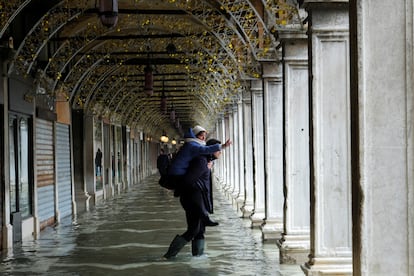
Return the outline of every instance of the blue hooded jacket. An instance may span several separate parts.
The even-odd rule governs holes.
[[[187,132],[184,137],[186,141],[173,160],[169,168],[169,175],[184,175],[188,168],[191,160],[195,157],[202,155],[208,155],[221,150],[221,144],[216,144],[208,146],[205,145],[205,142],[195,137],[195,135],[190,127],[188,134]]]

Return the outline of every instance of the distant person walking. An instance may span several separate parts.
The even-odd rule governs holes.
[[[102,174],[102,153],[99,147],[96,153],[95,160],[96,176],[101,176]]]
[[[167,175],[170,161],[169,156],[166,154],[165,153],[164,149],[160,149],[160,153],[158,157],[157,158],[157,168],[161,176],[163,176]]]

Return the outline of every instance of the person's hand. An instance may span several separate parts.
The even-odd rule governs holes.
[[[230,139],[229,139],[225,142],[226,143],[221,146],[224,148],[230,146],[232,143]]]
[[[211,170],[213,166],[213,161],[209,161],[207,165],[208,169],[210,169]]]

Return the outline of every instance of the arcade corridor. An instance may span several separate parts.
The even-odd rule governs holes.
[[[4,257],[0,268],[20,274],[31,266],[40,275],[43,271],[91,274],[95,271],[126,273],[134,269],[160,271],[164,268],[180,276],[183,270],[198,275],[242,273],[252,275],[301,273],[307,276],[414,276],[414,2],[409,0],[26,0],[0,0],[0,250]],[[210,230],[207,258],[193,259],[187,254],[180,255],[175,262],[158,262],[159,257],[177,230],[182,231],[182,213],[155,206],[178,203],[155,183],[157,157],[162,149],[172,156],[185,142],[184,133],[198,124],[206,129],[209,137],[231,142],[213,168],[217,186],[217,215],[222,225]]]
[[[159,176],[150,176],[131,187],[128,191],[100,204],[92,210],[79,216],[75,221],[65,220],[59,225],[45,229],[38,240],[26,242],[12,254],[3,256],[1,260],[0,274],[4,276],[21,275],[77,275],[81,276],[88,275],[126,275],[159,276],[171,275],[184,276],[217,276],[226,275],[249,276],[255,275],[266,276],[298,276],[303,274],[297,265],[280,265],[275,243],[262,243],[260,231],[250,229],[249,224],[238,216],[228,200],[219,192],[215,191],[215,211],[214,218],[221,223],[216,227],[209,227],[207,230],[205,255],[200,257],[191,257],[191,245],[187,245],[174,259],[168,261],[161,259],[173,236],[182,233],[185,228],[184,212],[172,192],[159,186],[157,182]]]

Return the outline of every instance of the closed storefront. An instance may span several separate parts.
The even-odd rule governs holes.
[[[36,119],[36,138],[35,142],[36,152],[37,182],[37,186],[38,202],[37,206],[38,210],[38,216],[40,223],[40,227],[41,229],[48,225],[53,224],[55,220],[55,172],[53,134],[53,122],[40,119]]]
[[[72,189],[71,158],[70,135],[70,129],[69,125],[57,123],[56,126],[56,162],[57,184],[57,188],[56,190],[58,194],[57,198],[58,200],[58,209],[59,219],[73,215],[72,214]]]

